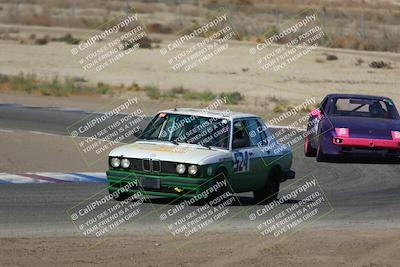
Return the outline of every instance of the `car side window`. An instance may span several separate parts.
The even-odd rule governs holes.
[[[257,144],[260,146],[265,146],[269,144],[268,138],[268,134],[266,128],[266,126],[264,122],[260,120],[257,120],[258,130],[259,133],[261,138],[260,143]]]
[[[233,128],[233,136],[232,147],[233,149],[249,147],[250,145],[250,141],[248,133],[243,122],[244,121],[239,120],[238,121],[234,121]]]
[[[244,121],[245,127],[247,132],[249,136],[250,145],[251,147],[258,146],[258,144],[262,141],[260,133],[258,129],[258,124],[256,119],[249,119]]]

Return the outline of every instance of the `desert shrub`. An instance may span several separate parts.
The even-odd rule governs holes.
[[[143,88],[146,93],[147,96],[151,99],[159,99],[161,97],[161,93],[159,88],[155,86],[146,86]]]
[[[1,85],[3,83],[8,83],[10,80],[9,76],[5,74],[1,74],[0,72],[0,81]]]
[[[287,110],[284,110],[288,112],[293,110],[294,108],[295,107],[288,105],[290,106],[286,106],[285,109]]]
[[[286,109],[286,108],[283,104],[279,103],[275,105],[273,109],[273,112],[276,113],[281,113],[285,111]]]
[[[378,61],[373,61],[368,65],[372,68],[384,68],[391,69],[392,67],[390,62]]]
[[[128,40],[122,40],[121,42],[124,47],[124,51],[125,50],[132,48],[136,45],[139,45],[139,48],[146,48],[150,49],[153,48],[157,48],[160,46],[156,45],[162,41],[158,39],[151,39],[146,36],[142,37],[144,38],[141,38],[135,42],[136,41]]]
[[[123,49],[126,50],[130,49],[134,47],[136,43],[132,41],[128,40],[121,40],[121,44],[123,45]]]
[[[69,94],[68,93],[64,88],[65,83],[64,85],[59,79],[57,75],[50,80],[50,82],[44,81],[39,84],[39,88],[44,95],[67,96]]]
[[[239,92],[235,91],[236,92],[222,93],[219,96],[222,98],[226,97],[228,99],[228,103],[233,104],[237,104],[244,99],[243,95]]]
[[[52,38],[52,41],[62,42],[66,42],[65,43],[74,45],[79,44],[80,40],[81,39],[74,38],[72,34],[68,33],[63,36],[58,38]]]
[[[177,87],[175,87],[171,89],[171,92],[174,94],[183,94],[187,92],[188,90],[184,88],[181,86]]]
[[[198,94],[198,99],[204,101],[210,101],[216,98],[215,94],[210,91],[211,90],[205,90],[207,91],[203,91],[199,93]]]
[[[72,76],[72,80],[75,82],[82,83],[88,82],[88,80],[86,78],[78,76],[74,76],[73,78]]]
[[[40,45],[46,45],[50,40],[51,39],[47,36],[45,36],[40,38],[39,38],[35,40],[35,44]]]
[[[356,61],[355,65],[359,66],[363,64],[364,62],[365,61],[361,58],[357,58]]]
[[[334,60],[338,60],[338,57],[336,55],[332,54],[327,54],[326,56],[326,60],[330,61]]]
[[[140,91],[142,88],[136,83],[132,83],[131,85],[127,86],[127,90],[130,91]]]
[[[206,101],[210,101],[216,98],[216,95],[209,90],[199,92],[187,90],[185,90],[183,94],[183,98],[185,99],[196,100]]]
[[[20,73],[17,75],[11,76],[10,79],[10,89],[16,91],[23,91],[29,93],[33,91],[37,88],[38,80],[35,74],[31,73],[25,75],[24,73]]]
[[[8,90],[17,91],[21,91],[29,94],[36,93],[47,96],[66,96],[74,94],[105,94],[111,92],[111,86],[105,83],[98,83],[97,85],[85,84],[87,81],[81,77],[66,77],[65,79],[61,79],[57,76],[55,76],[50,79],[39,79],[36,74],[30,73],[27,74],[21,73],[17,75],[0,76],[0,84]]]
[[[149,32],[154,33],[158,33],[169,34],[173,32],[173,31],[172,27],[168,25],[164,25],[160,23],[149,23],[147,26],[148,33]]]
[[[173,98],[185,96],[187,93],[187,96],[189,96],[188,92],[189,90],[184,88],[181,86],[177,87],[175,87],[171,89],[166,91],[163,96],[169,98]]]
[[[100,82],[98,84],[97,82],[96,91],[97,93],[104,94],[108,93],[110,90],[110,86],[104,83]]]

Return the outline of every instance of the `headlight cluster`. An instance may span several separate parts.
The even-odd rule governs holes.
[[[111,162],[111,166],[115,168],[121,167],[126,169],[127,168],[130,166],[130,162],[129,160],[125,158],[121,159],[117,158],[112,158],[110,164]]]
[[[177,164],[176,168],[176,172],[179,174],[184,174],[186,170],[186,165],[184,164]],[[188,170],[188,174],[191,175],[195,175],[198,171],[198,167],[195,165],[189,165],[187,169]]]

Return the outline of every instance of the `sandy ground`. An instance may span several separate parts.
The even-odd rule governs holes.
[[[264,247],[253,235],[246,233],[209,233],[203,238],[188,244],[184,249],[176,250],[174,242],[165,235],[144,234],[134,235],[114,236],[94,248],[88,248],[84,246],[81,239],[76,237],[57,238],[53,237],[10,239],[0,239],[0,264],[4,266],[91,266],[95,265],[106,266],[167,266],[363,266],[367,267],[390,266],[400,266],[400,257],[398,250],[400,243],[400,229],[326,229],[324,230],[307,230],[296,233],[287,239]]]
[[[169,89],[175,86],[182,86],[186,88],[197,90],[228,91],[238,91],[255,98],[254,104],[258,105],[269,96],[275,96],[281,99],[286,99],[294,103],[300,103],[307,97],[315,96],[320,99],[329,92],[350,92],[370,94],[381,94],[391,96],[396,102],[400,102],[400,97],[398,91],[400,68],[400,55],[395,53],[357,51],[320,48],[301,58],[279,72],[265,72],[257,64],[258,56],[250,56],[249,51],[255,44],[244,42],[230,42],[227,50],[211,59],[206,64],[187,72],[181,71],[173,71],[168,62],[169,57],[163,57],[158,49],[141,49],[124,57],[116,63],[100,72],[85,71],[79,67],[78,60],[71,55],[71,50],[74,46],[61,43],[50,43],[44,46],[32,45],[20,45],[11,41],[0,41],[0,73],[9,74],[16,74],[20,72],[30,73],[34,72],[41,76],[50,78],[56,76],[72,76],[85,77],[88,81],[96,82],[101,81],[116,84],[129,84],[135,82],[141,85],[155,85],[163,89]],[[372,69],[367,65],[374,60],[383,60],[392,64],[393,69]],[[162,36],[161,48],[165,47],[173,40],[171,36]],[[325,61],[325,53],[338,55],[338,61]],[[189,42],[175,51],[179,52],[193,44]],[[356,66],[357,58],[365,61],[360,66]],[[21,32],[30,31],[30,27],[22,27]],[[322,63],[315,62],[322,58]]]
[[[258,57],[249,55],[249,49],[255,45],[248,42],[230,42],[228,49],[210,60],[204,65],[188,72],[174,71],[168,63],[168,58],[161,55],[159,49],[141,49],[125,57],[116,63],[100,72],[84,71],[70,51],[74,46],[61,43],[50,43],[44,46],[34,45],[21,45],[11,41],[0,40],[0,73],[8,74],[27,73],[36,73],[45,78],[71,76],[82,77],[93,83],[100,81],[115,84],[130,84],[134,82],[143,85],[155,85],[162,89],[170,89],[179,85],[194,90],[210,90],[214,92],[229,91],[239,91],[246,97],[243,104],[228,107],[231,109],[256,114],[269,119],[280,114],[270,112],[275,105],[268,97],[275,97],[281,101],[288,101],[291,106],[297,105],[312,97],[316,97],[316,102],[320,102],[326,94],[336,92],[369,94],[389,96],[400,106],[400,95],[398,91],[400,72],[400,55],[395,53],[375,52],[319,48],[298,60],[279,72],[264,72],[257,64]],[[96,110],[112,101],[112,96],[82,96],[60,97],[38,96],[13,93],[0,93],[0,103],[14,103],[35,106],[77,108]],[[206,107],[208,102],[181,100],[151,100],[143,93],[136,93],[142,110],[150,116],[159,110],[176,107]],[[21,34],[38,33],[72,32],[80,36],[85,33],[81,30],[72,29],[20,26]],[[378,61],[382,60],[391,63],[393,69],[372,69],[367,65],[373,60]],[[156,36],[163,40],[161,47],[165,47],[173,40],[172,36]],[[326,54],[334,54],[338,56],[338,61],[325,61]],[[356,66],[357,59],[361,59],[365,62]],[[194,44],[189,42],[185,47]],[[318,64],[317,59],[323,62]]]

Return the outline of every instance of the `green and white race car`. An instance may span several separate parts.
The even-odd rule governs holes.
[[[292,153],[289,147],[277,143],[265,123],[257,116],[250,114],[237,113],[196,109],[175,109],[162,111],[156,115],[134,143],[121,146],[111,151],[109,155],[109,168],[107,172],[110,194],[118,192],[117,200],[121,200],[139,191],[147,195],[166,197],[178,197],[191,198],[223,180],[229,192],[237,193],[253,191],[256,202],[270,202],[277,198],[281,181],[294,178],[295,174],[291,169],[292,161]]]

